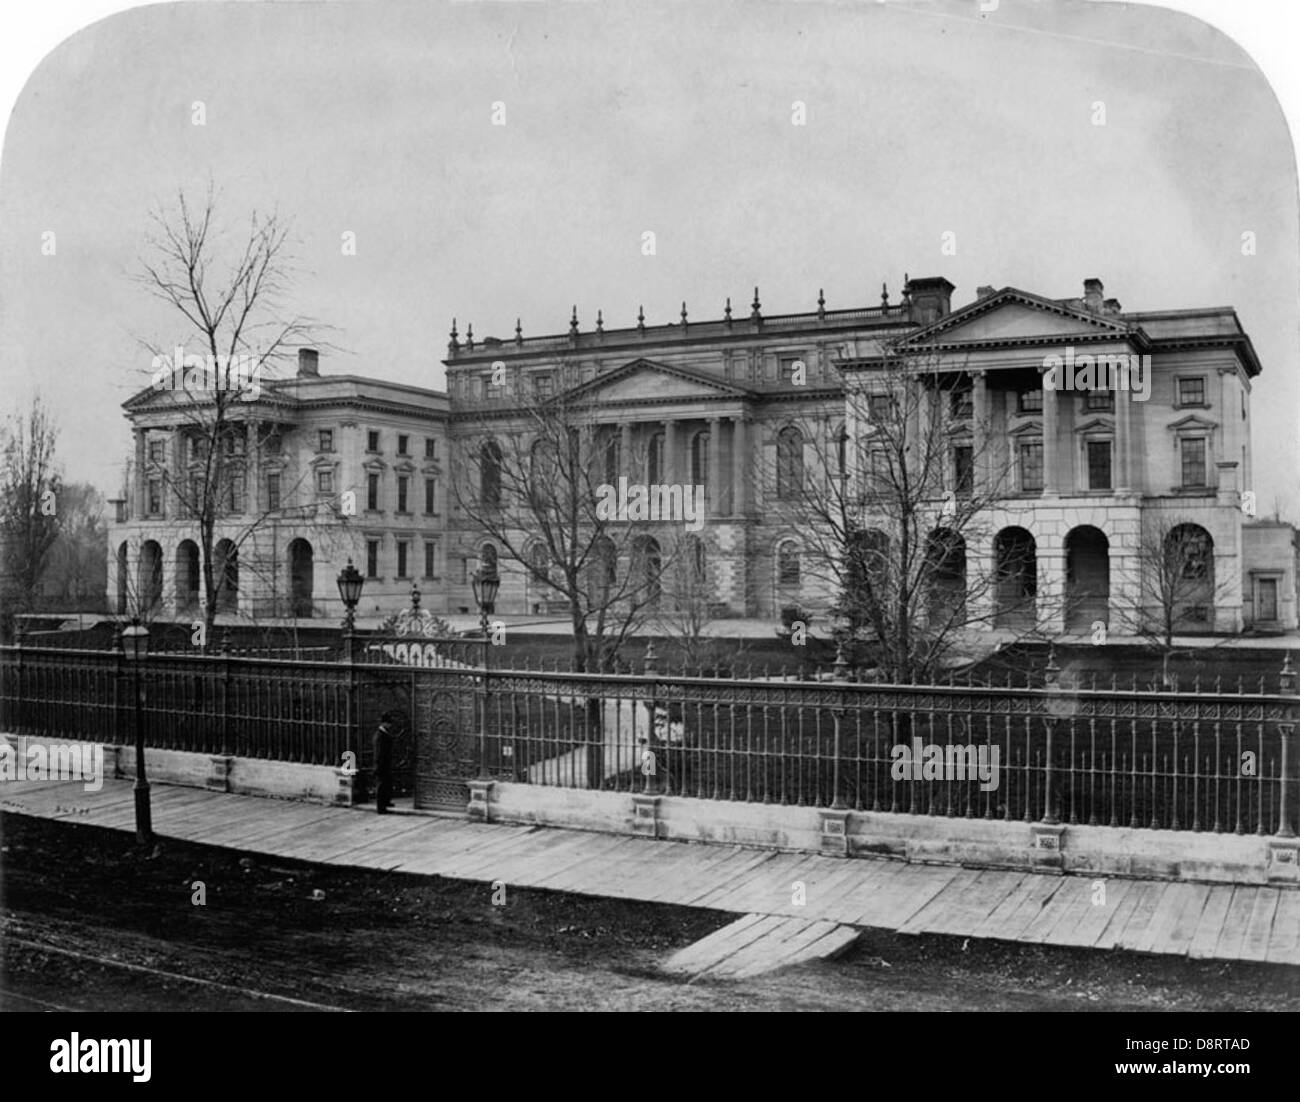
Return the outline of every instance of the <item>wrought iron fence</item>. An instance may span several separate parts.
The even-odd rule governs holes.
[[[248,655],[153,654],[140,663],[146,746],[335,765],[352,749],[365,767],[372,727],[390,695],[416,726],[432,713],[430,700],[450,698],[460,746],[481,775],[530,784],[892,813],[1218,832],[1293,835],[1300,803],[1300,769],[1293,742],[1298,701],[1289,658],[1275,692],[1187,691],[1067,683],[1049,665],[1045,685],[887,685],[846,681],[843,668],[822,677],[729,678],[662,674],[651,659],[639,674],[588,674],[484,667],[481,641],[370,638],[357,644],[350,661],[315,662]],[[132,670],[119,653],[0,646],[0,729],[13,733],[133,740]]]

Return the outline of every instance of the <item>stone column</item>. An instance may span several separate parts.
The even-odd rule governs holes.
[[[711,416],[708,421],[709,428],[707,486],[706,495],[708,516],[721,514],[720,487],[720,418]]]
[[[745,472],[747,463],[747,436],[745,420],[741,415],[733,420],[732,446],[733,476],[733,490],[732,511],[733,515],[741,515],[746,511],[747,501]]]
[[[982,371],[973,371],[972,375],[972,441],[974,468],[973,476],[974,492],[977,496],[984,496],[990,492],[989,443],[988,429],[989,407],[986,373]]]
[[[1057,393],[1056,389],[1043,386],[1043,468],[1044,496],[1057,496],[1060,491],[1058,445],[1058,418]]]
[[[660,472],[660,481],[665,484],[671,484],[677,482],[677,469],[676,454],[677,442],[676,421],[667,418],[663,423],[664,440],[662,468]]]
[[[246,455],[244,467],[245,495],[245,513],[256,518],[261,512],[262,491],[261,484],[261,470],[258,422],[251,419],[246,422],[245,431],[245,445]]]
[[[1125,494],[1131,492],[1134,482],[1134,457],[1132,441],[1130,392],[1126,389],[1116,388],[1113,392],[1115,404],[1115,466],[1113,481],[1115,492]]]
[[[186,489],[186,475],[184,425],[180,424],[171,427],[169,468],[168,473],[169,491],[166,495],[170,507],[168,511],[175,519],[185,519],[186,513],[182,497]]]
[[[620,426],[620,453],[618,459],[618,470],[614,472],[615,476],[615,484],[617,484],[617,476],[622,475],[628,477],[630,481],[634,479],[635,472],[631,469],[632,455],[632,423],[628,421],[623,421]]]
[[[136,519],[143,519],[146,514],[147,501],[145,492],[146,486],[146,473],[145,468],[146,458],[145,435],[143,429],[136,428],[132,430],[135,440],[135,470],[134,474],[135,492],[135,499],[133,512]]]

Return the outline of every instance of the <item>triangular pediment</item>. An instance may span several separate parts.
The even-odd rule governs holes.
[[[1185,431],[1210,430],[1218,428],[1218,423],[1190,413],[1185,417],[1168,425],[1167,429],[1174,432]]]
[[[945,344],[975,342],[983,344],[1069,337],[1102,337],[1129,338],[1133,332],[1127,324],[1114,318],[1090,313],[1071,306],[1012,288],[1006,288],[948,315],[911,335],[902,343],[910,345]]]
[[[639,358],[574,388],[569,394],[597,397],[604,403],[625,403],[751,397],[751,391],[695,370]]]
[[[1102,431],[1113,432],[1114,428],[1113,424],[1110,420],[1099,417],[1093,417],[1076,426],[1073,431],[1077,433],[1101,432]]]

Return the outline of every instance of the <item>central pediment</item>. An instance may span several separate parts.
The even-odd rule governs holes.
[[[597,397],[604,403],[625,403],[750,398],[753,392],[696,370],[639,358],[574,388],[570,394]]]
[[[1123,340],[1132,337],[1132,330],[1127,324],[1112,317],[1088,312],[1012,288],[1005,289],[950,314],[912,335],[903,343],[909,346],[974,342],[989,344],[1070,337],[1095,339],[1110,337]]]

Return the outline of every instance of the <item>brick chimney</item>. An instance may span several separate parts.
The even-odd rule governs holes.
[[[1101,280],[1096,278],[1084,279],[1084,305],[1088,311],[1098,314],[1103,313],[1103,285]]]
[[[318,351],[310,348],[300,348],[298,352],[298,377],[319,377]]]
[[[951,295],[955,287],[945,277],[927,277],[916,279],[909,279],[904,288],[905,295],[911,306],[910,319],[914,324],[927,325],[950,313]]]

